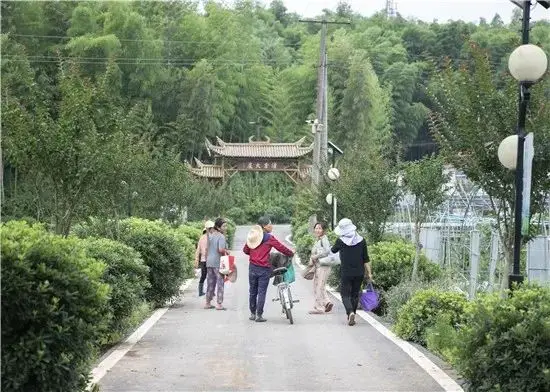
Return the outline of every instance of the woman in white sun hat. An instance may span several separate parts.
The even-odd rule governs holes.
[[[340,221],[334,231],[339,237],[334,245],[331,249],[332,253],[340,252],[341,268],[341,290],[342,301],[345,307],[348,319],[348,325],[354,325],[359,299],[362,281],[366,278],[372,280],[372,271],[365,239],[356,232],[356,227],[349,218],[345,218]]]

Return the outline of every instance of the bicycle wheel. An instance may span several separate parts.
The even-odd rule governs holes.
[[[293,318],[292,313],[290,308],[287,308],[286,310],[286,314],[288,321],[289,319],[290,324],[291,324],[295,323],[293,322]]]

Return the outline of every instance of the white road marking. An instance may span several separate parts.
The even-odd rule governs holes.
[[[92,385],[98,383],[105,375],[109,370],[115,366],[117,362],[125,356],[127,352],[131,350],[136,343],[143,338],[143,337],[165,313],[169,310],[170,306],[166,306],[158,309],[146,320],[128,337],[126,341],[119,343],[108,356],[95,367],[92,371],[92,379],[89,385],[88,389],[90,389]],[[180,287],[180,292],[184,292],[194,279],[187,279]]]
[[[363,310],[358,310],[357,315],[367,322],[380,333],[400,348],[437,382],[446,392],[464,392],[463,388],[454,380],[428,358],[419,350],[406,341],[401,339],[373,317]],[[342,303],[341,295],[331,287],[327,285],[326,288],[328,292]],[[296,253],[294,259],[298,267],[304,271],[305,265],[301,264],[299,257]],[[290,244],[294,245],[291,239],[291,234],[284,239]]]

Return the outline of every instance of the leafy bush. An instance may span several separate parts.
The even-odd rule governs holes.
[[[390,287],[389,291],[383,291],[382,294],[384,305],[384,314],[389,322],[395,322],[399,311],[418,291],[425,290],[431,287],[430,283],[408,280],[404,280],[397,285]]]
[[[111,286],[111,292],[109,303],[110,311],[112,315],[105,339],[103,344],[116,343],[131,325],[130,321],[136,309],[140,307],[145,299],[145,291],[151,287],[148,280],[149,269],[141,258],[139,253],[130,247],[119,242],[107,239],[98,239],[90,238],[83,241],[87,254],[97,260],[104,262],[107,266],[103,276],[103,281]]]
[[[151,285],[146,294],[148,300],[158,306],[162,306],[169,299],[178,294],[179,288],[185,273],[184,255],[180,245],[177,241],[173,231],[166,224],[135,218],[131,218],[121,221],[120,240],[138,251],[149,268],[149,281]]]
[[[242,208],[238,207],[233,207],[226,211],[226,216],[237,224],[242,225],[248,223],[247,215],[245,211]]]
[[[458,361],[458,368],[471,384],[471,390],[512,392],[519,391],[550,391],[550,289],[533,286],[525,286],[514,291],[512,295],[503,299],[496,294],[481,297],[469,306],[465,327],[459,332]]]
[[[311,250],[315,242],[314,236],[310,233],[308,224],[306,223],[296,228],[293,237],[293,241],[295,245],[296,249],[302,263],[307,264],[311,255]]]
[[[2,303],[1,307],[2,329],[2,389],[8,391],[83,391],[88,379],[95,346],[101,338],[107,322],[109,285],[100,282],[105,270],[105,265],[87,256],[81,241],[75,238],[66,239],[46,233],[41,226],[28,226],[25,222],[13,221],[1,226],[2,245]]]
[[[149,280],[150,286],[146,291],[146,299],[157,306],[162,306],[170,298],[177,295],[186,270],[186,263],[192,263],[192,259],[186,262],[182,245],[177,240],[173,229],[161,221],[153,221],[136,218],[129,218],[118,222],[110,221],[92,220],[75,228],[73,232],[80,237],[93,236],[110,238],[123,243],[133,248],[140,253],[141,257],[149,268]]]
[[[406,242],[380,242],[369,246],[369,254],[375,279],[377,286],[386,291],[398,284],[403,280],[411,278],[415,252],[415,248],[413,244]],[[441,275],[441,270],[439,266],[429,261],[424,255],[420,255],[418,270],[419,276],[422,280],[431,281]]]
[[[467,303],[466,297],[462,293],[440,291],[432,289],[427,289],[415,293],[411,299],[399,310],[396,323],[394,329],[397,335],[405,339],[425,345],[426,343],[426,333],[428,329],[436,324],[436,320],[443,315],[448,315],[451,327],[456,327],[463,322],[465,307]]]
[[[173,230],[174,237],[178,243],[182,251],[184,256],[183,261],[184,276],[189,278],[193,276],[195,252],[198,240],[194,241],[189,238],[189,233],[185,226],[181,226],[174,229]]]
[[[436,318],[434,326],[426,329],[426,343],[429,350],[440,355],[451,364],[456,364],[457,360],[459,342],[459,330],[453,326],[449,314],[442,314]]]
[[[226,220],[227,224],[226,240],[227,240],[228,249],[232,249],[233,245],[234,236],[236,231],[236,226],[235,224],[232,220],[228,219]]]
[[[194,244],[196,244],[201,236],[202,235],[203,227],[199,227],[199,228],[189,225],[186,224],[178,226],[175,229],[177,233],[180,233],[186,237]]]

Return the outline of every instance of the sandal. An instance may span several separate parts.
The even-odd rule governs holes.
[[[327,313],[331,311],[333,308],[333,304],[331,303],[327,303],[325,307],[325,312],[327,312]]]
[[[212,305],[207,304],[207,305],[204,306],[204,309],[211,309],[216,308]]]
[[[221,306],[216,306],[216,310],[220,310],[220,311],[224,310],[223,311],[227,310],[225,307]]]

